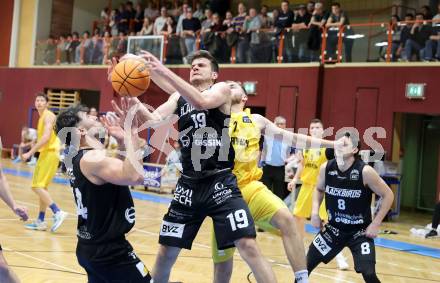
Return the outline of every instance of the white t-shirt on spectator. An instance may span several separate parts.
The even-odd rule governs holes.
[[[154,23],[154,34],[160,34],[162,30],[163,32],[164,27],[166,24],[167,20],[166,18],[161,16],[161,17],[156,18],[155,22]]]
[[[438,14],[436,14],[433,18],[432,20],[434,21],[437,20],[437,22],[433,22],[433,24],[432,22],[433,26],[440,27],[440,13]]]

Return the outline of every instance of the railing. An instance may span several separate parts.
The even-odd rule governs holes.
[[[253,34],[233,34],[226,32],[215,32],[210,35],[218,42],[213,50],[211,45],[207,45],[206,34],[196,33],[196,50],[204,48],[212,51],[221,63],[260,63],[311,62],[332,63],[349,62],[396,61],[393,57],[393,38],[395,32],[403,26],[418,23],[426,25],[440,25],[440,20],[399,22],[397,26],[385,22],[353,24],[339,27],[324,28],[313,31],[318,36],[316,46],[312,50],[309,42],[313,32],[309,29],[295,29],[289,28],[279,32],[267,29],[256,30]],[[125,37],[105,38],[96,38],[91,41],[97,50],[93,49],[93,57],[90,52],[90,41],[81,40],[76,50],[70,52],[63,49],[63,41],[53,41],[41,42],[37,43],[36,64],[63,64],[67,63],[88,64],[105,64],[108,58],[121,56],[127,50],[124,46]],[[182,63],[182,55],[180,51],[180,36],[176,33],[171,34],[163,33],[164,41],[162,53],[165,62],[169,64]],[[253,43],[253,37],[257,39],[259,43]]]

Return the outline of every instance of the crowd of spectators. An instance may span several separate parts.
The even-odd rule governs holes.
[[[258,10],[253,7],[248,7],[243,3],[238,4],[235,15],[229,10],[223,15],[208,6],[198,3],[194,9],[185,1],[179,6],[170,7],[165,6],[158,8],[149,0],[147,7],[128,1],[115,9],[104,8],[101,14],[101,19],[92,34],[85,30],[81,38],[77,32],[56,39],[51,37],[47,42],[45,58],[53,58],[56,53],[59,63],[102,64],[109,58],[126,52],[127,44],[127,35],[168,35],[167,57],[171,58],[168,63],[186,63],[190,55],[198,48],[209,50],[220,62],[230,62],[232,56],[239,63],[268,63],[277,61],[282,36],[283,40],[282,57],[283,62],[309,62],[320,61],[323,27],[327,27],[326,58],[337,58],[338,33],[341,26],[350,24],[348,16],[339,3],[333,2],[328,12],[322,3],[313,1],[293,7],[288,1],[281,1],[280,7],[271,11],[265,4]],[[434,17],[427,5],[421,8],[419,14],[406,14],[404,21],[418,20],[414,23],[398,24],[400,20],[397,15],[393,15],[391,20],[393,24],[392,61],[402,60],[406,61],[415,60],[440,60],[440,23],[422,22],[429,19],[440,20],[440,4],[439,11]],[[343,61],[352,62],[352,49],[355,40],[353,28],[345,28],[343,42]],[[53,60],[45,59],[45,64],[53,64]],[[234,46],[235,56],[230,52]]]

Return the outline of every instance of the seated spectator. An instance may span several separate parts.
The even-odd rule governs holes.
[[[424,24],[423,19],[424,21],[424,16],[421,12],[416,15],[416,23],[412,26],[409,37],[405,44],[403,58],[406,61],[412,61],[412,56],[415,55],[418,57],[423,58],[423,53],[425,45],[431,34],[432,30],[431,25]]]
[[[13,145],[13,149],[11,152],[11,158],[15,164],[21,161],[21,157],[24,153],[28,152],[37,141],[37,132],[35,129],[27,127],[28,126],[23,126],[21,132],[21,141],[19,145],[15,144]],[[23,160],[23,162],[27,162],[29,160]],[[32,157],[31,159],[35,158],[36,157]]]
[[[144,35],[152,35],[153,33],[153,26],[150,22],[149,18],[144,18],[143,24],[141,30],[136,34],[141,36]]]
[[[153,1],[147,1],[147,6],[144,11],[144,17],[149,19],[152,23],[159,15],[159,10],[154,7]]]
[[[137,3],[136,6],[135,10],[134,25],[134,31],[137,33],[141,30],[143,25],[144,19],[144,12],[140,3]]]
[[[392,26],[393,33],[392,36],[391,55],[391,60],[395,62],[397,59],[399,55],[398,54],[399,47],[401,46],[401,42],[402,34],[401,36],[402,31],[402,27],[400,26],[399,25],[400,19],[398,15],[394,15],[391,17],[391,21],[390,23]]]
[[[107,7],[106,7],[101,11],[100,16],[101,20],[105,22],[109,21],[110,17],[110,9]]]
[[[431,12],[431,8],[427,5],[425,5],[420,9],[420,13],[423,14],[424,19],[427,20],[431,20],[433,17]]]
[[[186,49],[188,53],[188,56],[191,56],[196,50],[196,41],[197,33],[200,32],[201,28],[201,24],[199,19],[198,18],[194,18],[191,10],[188,10],[186,17],[183,21],[182,24],[182,30],[181,37],[185,38],[185,43]],[[190,58],[186,58],[187,60]],[[185,59],[184,62],[186,64]]]
[[[115,9],[113,11],[112,9],[109,19],[109,27],[111,32],[111,36],[117,36],[118,34],[118,28],[117,21],[119,18],[119,10]]]
[[[276,44],[274,47],[274,59],[278,55],[279,37],[280,34],[285,31],[286,28],[290,28],[292,26],[294,18],[294,13],[289,7],[289,1],[281,1],[281,9],[278,14],[274,24],[275,30],[277,37]],[[283,52],[283,57],[286,62],[293,62],[293,54],[294,56],[292,45],[291,43],[286,43]]]
[[[257,14],[256,8],[249,9],[249,14],[246,18],[244,26],[244,30],[250,39],[249,44],[250,42],[250,57],[252,63],[259,63],[263,62],[262,57],[265,54],[261,54],[261,50],[260,46],[262,42],[261,41],[259,30],[261,29],[262,25],[261,18]]]
[[[410,13],[409,13],[405,15],[404,22],[406,23],[400,23],[401,28],[400,37],[400,43],[399,47],[396,52],[396,57],[400,59],[398,60],[403,60],[402,52],[404,49],[406,43],[410,36],[413,23],[409,23],[409,22],[414,21],[414,15]]]
[[[294,61],[299,62],[305,62],[310,61],[310,57],[307,46],[309,34],[307,30],[311,19],[311,15],[307,13],[307,7],[304,5],[300,5],[298,8],[298,15],[294,19],[292,26],[293,31],[292,42],[293,47],[295,51]]]
[[[127,43],[126,34],[120,31],[117,43],[116,52],[118,53],[116,54],[118,57],[122,57],[122,56],[127,53]]]
[[[337,49],[338,38],[338,34],[340,27],[346,25],[350,25],[349,20],[346,12],[342,11],[339,3],[333,2],[331,6],[332,11],[327,21],[326,26],[328,27],[327,50],[328,57],[330,57],[333,59],[337,59],[336,53]],[[346,62],[352,62],[352,49],[354,40],[348,36],[353,35],[353,29],[349,28],[344,28],[344,37],[343,41],[344,45],[345,59]]]
[[[249,42],[244,32],[244,23],[247,16],[246,9],[245,5],[243,3],[239,3],[238,6],[238,12],[239,14],[235,17],[233,18],[232,23],[233,30],[238,34],[237,47],[237,54],[236,52],[237,63],[247,63],[248,61],[247,51],[249,48]]]
[[[78,32],[74,31],[72,34],[72,39],[69,45],[68,44],[68,49],[66,50],[67,56],[67,61],[70,63],[76,63],[80,61],[79,56],[77,59],[76,55],[80,53],[78,52],[77,54],[77,49],[79,49],[80,43],[79,36]]]
[[[163,29],[160,34],[163,35],[169,35],[174,33],[175,32],[174,25],[174,21],[172,17],[170,15],[168,18],[167,16],[166,22],[163,28]]]
[[[53,65],[56,61],[56,50],[57,46],[55,38],[51,35],[47,40],[46,43],[46,47],[44,53],[44,55],[43,64],[48,65]]]
[[[163,31],[165,26],[166,26],[168,16],[167,13],[167,9],[166,7],[162,7],[160,12],[160,16],[155,19],[154,24],[153,31],[155,35],[159,35],[162,34]]]
[[[136,15],[136,11],[133,6],[133,3],[131,1],[127,1],[125,5],[125,9],[127,16],[128,22],[130,25],[130,21],[134,19]]]
[[[309,34],[307,47],[308,47],[310,54],[310,61],[319,61],[319,57],[321,53],[322,33],[322,29],[325,24],[327,20],[328,15],[325,14],[324,8],[322,3],[315,3],[314,10],[311,17],[309,25]]]
[[[426,41],[425,46],[425,47],[422,53],[423,55],[423,59],[426,61],[440,61],[440,31],[438,31],[434,34],[430,35],[428,40]]]

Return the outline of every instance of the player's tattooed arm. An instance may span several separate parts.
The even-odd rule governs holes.
[[[319,208],[324,198],[325,190],[325,170],[327,165],[327,161],[326,163],[322,164],[320,168],[317,185],[316,184],[316,188],[313,193],[312,211],[311,215],[311,219],[312,225],[316,228],[321,228],[322,226],[322,221],[319,216]]]
[[[371,166],[366,165],[363,170],[362,174],[363,174],[364,185],[371,189],[374,193],[381,197],[382,201],[380,210],[377,213],[371,224],[368,227],[366,231],[366,236],[372,238],[376,237],[378,233],[381,223],[391,207],[394,200],[394,195],[390,188]]]
[[[272,122],[266,118],[261,115],[257,114],[252,114],[253,119],[256,123],[260,130],[262,134],[266,136],[270,136],[285,143],[293,146],[296,148],[321,148],[319,147],[331,148],[335,147],[335,142],[327,140],[315,138],[305,135],[292,132],[278,127]]]

